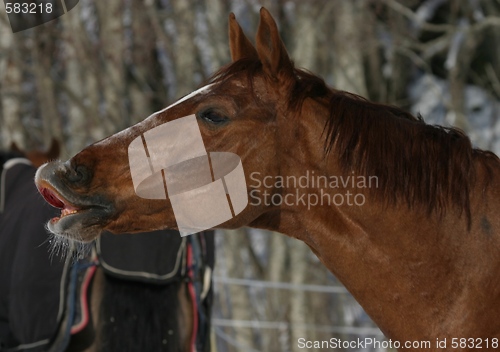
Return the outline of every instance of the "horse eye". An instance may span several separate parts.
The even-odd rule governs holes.
[[[223,124],[229,120],[224,116],[212,110],[208,110],[202,112],[198,114],[197,113],[198,117],[211,124],[215,125],[219,125]]]

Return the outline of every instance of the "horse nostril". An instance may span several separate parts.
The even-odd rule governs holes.
[[[72,165],[68,168],[67,179],[67,180],[74,184],[83,185],[88,184],[91,180],[92,175],[90,169],[84,165],[78,165],[74,166]]]

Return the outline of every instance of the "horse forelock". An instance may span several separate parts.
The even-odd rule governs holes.
[[[262,65],[260,61],[255,59],[249,58],[243,58],[222,67],[209,78],[208,83],[213,84],[222,83],[233,78],[236,74],[244,72],[246,74],[246,78],[248,82],[252,82],[254,78],[262,68]]]

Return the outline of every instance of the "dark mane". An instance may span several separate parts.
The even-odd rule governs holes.
[[[494,160],[498,163],[498,157],[494,153],[473,148],[470,140],[461,130],[426,124],[420,116],[416,117],[397,107],[369,102],[363,98],[347,92],[333,91],[329,101],[330,116],[325,127],[327,153],[334,149],[340,165],[344,172],[353,172],[358,175],[378,176],[378,193],[386,200],[394,204],[402,197],[409,206],[425,205],[430,213],[436,210],[442,214],[450,202],[459,210],[460,214],[465,213],[468,228],[471,220],[470,193],[475,184],[477,172],[475,162],[481,160],[489,172],[491,167],[485,160]]]
[[[99,314],[100,326],[98,346],[98,351],[147,351],[170,352],[182,350],[181,342],[179,338],[182,334],[179,332],[187,327],[180,326],[177,320],[178,312],[178,306],[172,303],[178,300],[177,295],[182,281],[174,282],[167,285],[158,285],[124,280],[105,275],[104,291]]]
[[[409,207],[424,205],[429,212],[437,211],[441,214],[451,202],[460,212],[464,212],[469,226],[471,217],[470,202],[470,192],[476,182],[476,172],[475,161],[482,160],[487,170],[491,170],[487,160],[493,160],[496,164],[500,161],[494,153],[473,148],[470,140],[461,130],[426,124],[420,115],[416,117],[398,107],[371,102],[360,96],[350,93],[329,88],[323,79],[303,70],[295,69],[296,80],[289,97],[290,109],[298,111],[306,98],[327,98],[329,113],[323,133],[325,140],[325,156],[330,155],[333,150],[343,172],[366,176],[377,176],[378,186],[374,193],[393,205],[402,198]],[[211,83],[221,82],[231,78],[235,74],[246,70],[247,78],[251,87],[253,77],[261,68],[260,61],[243,59],[223,68],[212,77]]]

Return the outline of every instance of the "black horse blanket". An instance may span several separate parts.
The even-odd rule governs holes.
[[[45,350],[58,326],[63,310],[64,293],[61,286],[62,275],[69,263],[56,256],[50,258],[48,254],[49,243],[47,243],[48,236],[44,226],[48,219],[57,215],[56,210],[46,203],[38,193],[33,181],[36,169],[26,159],[16,158],[8,161],[4,166],[1,174],[0,205],[0,350],[21,346],[20,350],[39,351]]]
[[[64,260],[56,255],[49,256],[48,235],[43,225],[51,218],[58,215],[58,210],[48,205],[38,193],[33,181],[36,170],[26,159],[14,158],[0,166],[0,351],[24,351],[28,352],[61,351],[67,346],[70,327],[78,326],[76,317],[67,320],[71,312],[77,315],[82,313],[77,297],[88,294],[81,289],[84,285],[80,279],[74,280],[76,267],[80,278],[86,277],[86,271],[77,268],[83,264],[86,269],[91,258],[85,258],[75,263],[70,255]],[[192,270],[191,281],[195,287],[199,322],[196,341],[198,350],[209,351],[210,318],[212,299],[211,274],[214,266],[214,231],[208,231],[182,239],[177,231],[158,231],[152,233],[116,236],[105,233],[96,244],[100,265],[106,274],[120,279],[165,285],[178,280],[187,280],[187,271]],[[194,263],[186,263],[186,251],[189,246],[193,252]],[[77,288],[69,283],[78,281]]]

